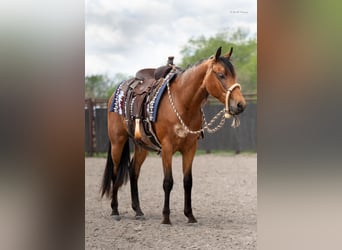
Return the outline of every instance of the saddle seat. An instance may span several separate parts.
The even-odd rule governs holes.
[[[139,113],[142,113],[137,109],[140,109],[141,105],[147,94],[151,92],[156,86],[160,84],[161,80],[165,78],[172,68],[171,66],[162,66],[158,68],[148,68],[142,69],[137,72],[135,77],[129,85],[129,94],[136,98],[134,102],[137,104],[133,108],[131,116],[140,116]]]
[[[164,78],[170,72],[172,68],[171,66],[160,66],[162,67],[154,68],[145,68],[138,71],[135,76],[138,79],[143,81],[146,88],[147,88],[157,80],[161,79],[159,78]],[[143,91],[143,89],[140,89],[140,91]]]

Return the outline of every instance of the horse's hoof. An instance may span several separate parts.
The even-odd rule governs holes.
[[[188,224],[193,225],[199,224],[198,223],[196,219],[190,220],[189,218],[188,223]]]
[[[160,224],[167,225],[172,225],[170,220],[168,219],[163,219],[162,223]]]
[[[138,220],[143,221],[141,220],[146,220],[145,216],[143,215],[135,215],[135,219]]]
[[[121,216],[119,215],[111,215],[114,220],[116,221],[120,221],[121,220]]]
[[[198,223],[196,219],[189,219],[188,222],[189,224],[193,224]]]
[[[188,223],[197,223],[197,221],[193,215],[192,216],[192,212],[191,214],[185,214],[186,217],[188,217]]]
[[[197,220],[192,216],[191,215],[188,219],[188,223],[197,223]]]

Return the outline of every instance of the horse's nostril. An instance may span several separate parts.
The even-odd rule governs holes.
[[[239,111],[243,111],[244,109],[244,107],[242,103],[240,102],[238,102],[237,105],[237,107]]]

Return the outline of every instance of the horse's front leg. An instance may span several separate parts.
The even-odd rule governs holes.
[[[170,205],[169,207],[170,201],[170,193],[172,189],[173,185],[172,166],[172,154],[173,154],[171,150],[166,150],[166,146],[162,152],[162,159],[164,175],[163,186],[165,197],[164,202],[163,215],[163,219],[162,224],[171,224],[170,217]]]
[[[183,168],[183,176],[184,196],[184,213],[185,215],[188,219],[188,223],[196,223],[197,221],[193,215],[191,201],[192,181],[192,164],[195,154],[197,146],[196,142],[191,148],[182,152]]]

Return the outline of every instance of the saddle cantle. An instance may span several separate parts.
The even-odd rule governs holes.
[[[143,80],[158,80],[161,78],[165,78],[167,75],[171,70],[173,65],[174,65],[173,62],[174,57],[168,57],[168,60],[167,65],[158,67],[159,68],[147,68],[139,70],[136,74],[136,78]]]
[[[168,61],[168,65],[157,68],[147,68],[139,70],[136,74],[134,78],[128,80],[121,83],[115,93],[111,110],[125,116],[129,135],[134,138],[135,143],[149,150],[152,150],[157,152],[161,152],[161,146],[152,128],[149,111],[151,105],[155,103],[156,96],[160,96],[160,90],[163,84],[171,78],[169,75],[172,69],[176,70],[176,68],[173,64],[173,57],[169,57]]]

